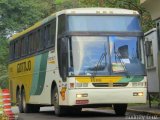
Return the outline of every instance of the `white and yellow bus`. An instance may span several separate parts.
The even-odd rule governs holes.
[[[89,107],[100,107],[108,106],[113,107],[117,115],[124,115],[126,111],[128,103],[146,103],[146,80],[144,62],[144,50],[142,38],[143,34],[140,24],[139,16],[138,12],[132,10],[109,8],[78,8],[76,9],[69,9],[58,12],[37,23],[31,27],[13,36],[10,41],[10,53],[9,76],[10,89],[13,103],[17,103],[19,107],[20,112],[38,112],[41,106],[54,105],[55,109],[55,114],[59,116],[65,113],[73,111],[81,111],[82,108]]]

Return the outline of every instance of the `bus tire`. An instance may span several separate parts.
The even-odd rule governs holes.
[[[18,106],[20,114],[21,113],[23,113],[23,109],[22,105],[21,98],[20,90],[18,89],[16,93],[16,103]]]
[[[21,99],[22,101],[21,102],[24,114],[25,113],[31,113],[32,112],[32,108],[31,105],[26,103],[25,90],[26,89],[22,89],[21,95]]]
[[[127,108],[127,104],[114,104],[113,107],[114,105],[114,110],[117,116],[124,116],[126,112]]]
[[[54,106],[55,111],[55,115],[58,116],[63,116],[65,113],[65,108],[59,105],[59,96],[57,87],[54,87],[53,91],[52,95],[53,93],[52,98],[52,102]]]

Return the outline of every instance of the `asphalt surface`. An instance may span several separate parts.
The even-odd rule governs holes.
[[[113,110],[109,109],[82,109],[84,110],[80,113],[75,115],[71,114],[66,115],[62,117],[59,117],[55,116],[54,112],[54,108],[52,107],[42,107],[39,113],[29,113],[25,114],[25,113],[18,114],[18,120],[56,120],[76,120],[74,119],[81,120],[160,120],[160,118],[156,116],[147,114],[137,113],[131,112],[127,112],[125,116],[119,117],[121,116],[116,116]],[[15,108],[14,111],[18,112]]]

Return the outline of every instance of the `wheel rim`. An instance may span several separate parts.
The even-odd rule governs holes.
[[[58,96],[57,90],[54,95],[54,104],[55,108],[58,108],[59,105]]]
[[[56,113],[54,114],[59,116],[60,114],[60,110],[61,112],[59,104],[59,97],[57,88],[55,88],[53,94],[53,100],[55,112]]]

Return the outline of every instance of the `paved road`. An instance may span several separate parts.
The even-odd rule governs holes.
[[[54,114],[54,109],[51,107],[44,107],[42,108],[41,109],[40,113],[31,113],[25,114],[23,113],[19,114],[19,119],[17,120],[53,120],[57,119],[58,120],[73,120],[77,119],[78,120],[138,120],[136,119],[142,120],[140,119],[144,120],[148,120],[153,119],[151,120],[156,120],[160,119],[160,118],[156,117],[157,116],[146,115],[134,113],[128,113],[127,111],[126,116],[122,117],[115,116],[115,115],[113,110],[107,110],[91,109],[83,109],[83,110],[80,114],[74,115],[69,115],[62,117],[56,117]],[[17,112],[15,108],[14,111],[16,111]]]

